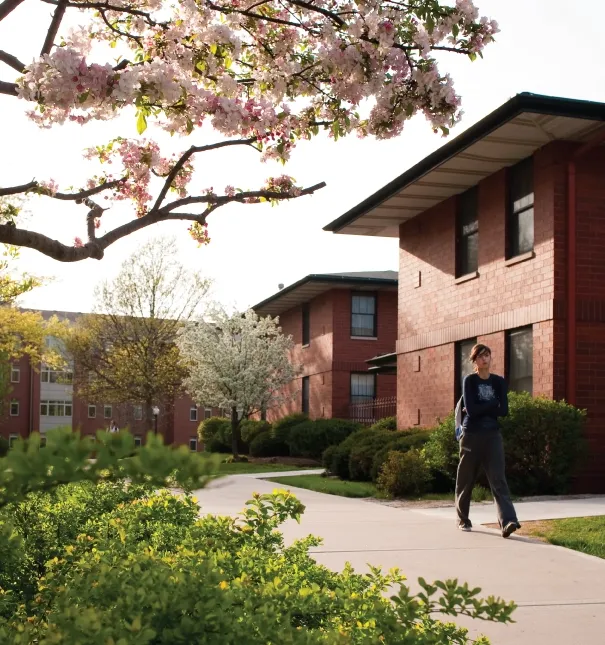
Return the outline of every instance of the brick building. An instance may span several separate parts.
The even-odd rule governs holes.
[[[280,408],[269,411],[267,419],[271,420],[293,412],[306,412],[313,418],[360,418],[366,422],[395,413],[396,376],[371,372],[366,361],[376,355],[394,351],[397,332],[397,272],[393,271],[310,275],[276,293],[252,308],[261,316],[278,316],[284,333],[294,338],[293,361],[304,366],[301,377],[293,382],[288,391],[293,397]]]
[[[94,435],[98,429],[108,429],[111,420],[115,420],[120,428],[128,427],[137,442],[143,443],[150,424],[143,419],[144,413],[143,406],[139,404],[115,404],[111,402],[92,402],[81,400],[75,395],[72,383],[74,365],[69,366],[66,371],[57,371],[41,365],[36,371],[26,356],[11,365],[10,375],[11,391],[0,419],[0,435],[12,441],[19,436],[26,437],[33,432],[39,432],[43,435],[52,428],[69,426],[85,435]],[[189,397],[183,396],[170,403],[158,406],[160,410],[157,420],[158,433],[162,434],[166,443],[189,446],[193,450],[199,450],[197,431],[199,423],[205,418],[218,414],[218,410],[198,406]],[[74,322],[80,314],[69,312],[56,312],[42,311],[43,316],[57,315],[61,319]]]
[[[482,341],[493,348],[493,371],[506,375],[511,389],[566,400],[588,411],[587,436],[591,450],[578,482],[579,489],[605,490],[605,227],[605,126],[605,104],[525,94],[516,96],[326,227],[328,231],[349,234],[398,237],[400,246],[398,339],[396,343],[399,427],[431,425],[450,411],[460,393],[460,382],[469,366],[465,358],[472,343]]]

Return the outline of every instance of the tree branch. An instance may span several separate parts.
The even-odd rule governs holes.
[[[41,51],[40,56],[50,53],[60,25],[64,16],[67,6],[67,0],[59,0],[49,28]]]
[[[0,81],[0,94],[4,94],[14,96],[18,96],[17,87],[16,83],[12,83]]]
[[[324,187],[326,182],[322,182],[301,191],[300,195],[296,196],[286,193],[278,193],[270,191],[250,191],[232,196],[187,198],[172,203],[160,210],[150,212],[141,218],[135,219],[80,247],[69,246],[40,233],[18,228],[12,224],[0,224],[0,243],[30,248],[61,262],[74,262],[90,258],[102,260],[106,248],[120,239],[146,227],[164,221],[175,220],[196,221],[202,224],[208,215],[222,205],[233,202],[241,202],[248,197],[263,197],[267,199],[286,200],[310,194]],[[188,213],[173,213],[174,208],[188,204],[209,202],[208,208],[199,215]]]
[[[178,173],[193,154],[200,152],[204,152],[216,149],[240,145],[247,145],[251,146],[257,139],[253,136],[252,138],[232,140],[201,146],[191,146],[190,149],[183,153],[166,178],[164,185],[151,210],[154,211],[158,210],[163,202],[170,188]]]
[[[5,18],[25,0],[4,0],[4,2],[0,3],[0,22]]]
[[[36,187],[38,184],[34,179],[32,181],[26,184],[20,186],[16,186],[7,188],[0,188],[0,196],[5,196],[18,194],[27,192],[29,190]]]
[[[0,49],[0,61],[8,65],[17,71],[21,73],[25,72],[25,64],[21,62],[18,58]]]
[[[63,201],[74,201],[79,202],[83,201],[87,198],[95,195],[107,190],[115,187],[124,182],[127,178],[120,178],[120,179],[100,184],[91,189],[80,191],[76,193],[64,193],[58,192],[52,195],[47,196]],[[0,196],[4,196],[25,193],[41,186],[38,181],[33,180],[23,185],[5,188],[0,188]]]

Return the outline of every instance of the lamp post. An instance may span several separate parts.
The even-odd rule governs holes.
[[[152,412],[154,419],[154,432],[157,437],[157,430],[158,416],[160,411],[158,406],[153,406],[152,408]]]

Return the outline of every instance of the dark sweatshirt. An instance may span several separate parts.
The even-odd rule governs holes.
[[[483,379],[476,373],[465,377],[463,384],[463,396],[466,415],[463,420],[462,425],[465,431],[470,433],[477,432],[495,431],[499,429],[498,417],[508,416],[508,409],[507,386],[506,382],[502,377],[492,374],[487,379]]]

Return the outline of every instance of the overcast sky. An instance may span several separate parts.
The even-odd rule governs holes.
[[[109,247],[102,261],[90,260],[64,265],[27,249],[22,254],[22,268],[52,278],[52,282],[21,299],[24,306],[69,311],[90,311],[94,284],[116,274],[122,260],[150,236],[177,235],[182,261],[214,280],[213,297],[227,305],[251,306],[275,292],[279,283],[291,283],[310,273],[398,269],[398,240],[338,235],[323,232],[321,228],[446,142],[433,132],[421,116],[410,123],[398,139],[380,142],[352,137],[335,142],[321,138],[299,145],[285,171],[306,186],[325,180],[327,187],[315,194],[272,208],[267,205],[234,205],[222,208],[209,218],[210,246],[199,248],[187,233],[187,223],[171,222],[148,228]],[[498,20],[501,30],[496,43],[487,46],[484,59],[471,63],[463,56],[449,55],[442,59],[441,70],[451,72],[463,100],[464,118],[453,134],[461,132],[514,95],[522,91],[605,102],[605,75],[604,0],[475,0],[482,14]],[[119,136],[136,136],[134,117],[83,127],[72,124],[41,131],[24,117],[24,104],[10,97],[0,97],[0,186],[53,178],[63,187],[81,184],[96,168],[81,159],[82,148]],[[280,166],[259,163],[254,152],[224,150],[198,159],[192,189],[213,186],[219,192],[228,184],[250,189],[259,186],[266,177],[284,172]],[[0,24],[0,46],[27,62],[41,47],[52,7],[31,11],[42,3],[27,0],[14,14]],[[29,204],[28,226],[70,244],[75,236],[85,237],[84,209],[37,198]],[[157,137],[175,152],[187,148],[190,144],[218,140],[210,130],[186,139]],[[103,215],[112,227],[130,219],[132,211],[122,206]],[[0,80],[11,80],[11,71],[0,63]]]

